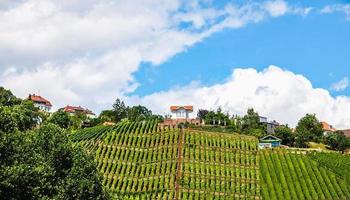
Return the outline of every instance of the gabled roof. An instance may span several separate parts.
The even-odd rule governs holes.
[[[324,122],[321,122],[323,130],[324,131],[329,131],[333,132],[337,130],[336,129],[326,122],[322,121]]]
[[[170,110],[173,111],[180,110],[178,109],[183,109],[191,111],[193,111],[193,106],[187,105],[185,106],[170,106]]]
[[[268,136],[265,136],[259,139],[262,141],[267,140],[276,140],[281,141],[281,139],[275,136],[271,135],[266,135]]]
[[[52,106],[51,102],[44,98],[38,95],[33,94],[29,94],[28,100],[30,100],[36,103],[39,103],[44,104],[49,107],[53,107]]]
[[[73,106],[67,105],[66,107],[62,108],[63,111],[71,113],[80,112],[87,114],[95,115],[91,110],[83,108],[84,107],[78,106]]]

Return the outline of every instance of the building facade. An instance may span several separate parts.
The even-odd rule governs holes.
[[[29,100],[30,100],[35,104],[33,105],[43,111],[48,112],[51,110],[52,106],[51,102],[44,98],[38,95],[33,94],[29,94],[28,99]]]
[[[70,115],[83,114],[87,116],[89,118],[95,118],[96,116],[91,110],[84,108],[80,106],[75,106],[67,105],[66,107],[59,109],[61,110],[70,114]]]

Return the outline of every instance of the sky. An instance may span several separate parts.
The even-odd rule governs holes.
[[[79,105],[93,110],[97,113],[104,109],[109,109],[116,98],[121,98],[129,105],[143,104],[158,114],[168,114],[170,105],[193,105],[196,110],[203,108],[214,110],[220,107],[227,113],[242,115],[251,107],[270,119],[295,126],[298,120],[307,113],[315,113],[320,120],[329,122],[338,129],[350,127],[350,1],[305,0],[301,1],[271,0],[264,1],[222,0],[143,0],[125,1],[103,0],[99,1],[87,0],[64,0],[60,1],[38,0],[0,0],[0,85],[12,90],[15,95],[25,98],[31,93],[38,94],[50,100],[55,110],[66,105]]]

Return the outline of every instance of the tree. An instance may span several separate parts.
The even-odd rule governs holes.
[[[316,114],[307,114],[302,118],[300,119],[296,127],[296,134],[295,143],[297,147],[307,147],[307,146],[306,142],[311,141],[318,141],[322,136],[323,132],[322,128],[322,124],[319,122],[315,115]]]
[[[17,96],[14,96],[10,90],[8,90],[4,89],[6,88],[0,87],[0,106],[11,106],[18,105],[20,104],[22,100],[21,99],[16,97]]]
[[[342,151],[343,153],[346,149],[350,148],[350,139],[346,137],[342,131],[335,131],[337,132],[327,134],[324,138],[325,144],[326,144],[331,148],[335,150]]]
[[[282,140],[281,144],[292,146],[294,142],[294,138],[293,134],[292,129],[289,128],[288,125],[282,125],[284,126],[280,126],[276,128],[275,127],[274,133],[275,131],[274,135]]]
[[[145,120],[151,118],[152,114],[152,111],[148,109],[144,106],[138,105],[139,106],[128,107],[127,110],[127,118],[131,121],[138,121]]]
[[[199,109],[197,113],[197,117],[202,121],[204,120],[209,112],[208,110],[204,109]]]
[[[265,132],[263,127],[260,123],[260,119],[258,114],[259,113],[255,112],[253,108],[251,108],[247,110],[247,114],[242,118],[242,122],[241,126],[242,128],[241,132],[244,134],[251,135],[253,135],[257,137],[261,137]]]
[[[11,132],[15,130],[24,131],[32,128],[38,124],[39,122],[39,113],[36,108],[35,108],[31,102],[23,101],[21,104],[12,106],[0,106],[0,130],[4,131],[5,132]]]
[[[53,113],[49,119],[48,120],[49,123],[52,123],[57,125],[62,128],[67,129],[69,128],[72,123],[70,115],[68,113],[61,110],[58,111]]]
[[[122,119],[127,117],[127,107],[126,107],[124,102],[118,98],[117,98],[114,104],[113,104],[114,120],[116,122],[118,122],[122,120]]]
[[[104,110],[100,113],[99,118],[102,122],[109,121],[109,122],[114,121],[115,117],[115,112],[112,110]]]
[[[53,124],[47,124],[33,131],[25,133],[16,130],[8,133],[0,131],[0,196],[4,199],[106,199],[93,158],[87,155],[81,147],[72,145],[68,139],[68,136],[64,130]]]

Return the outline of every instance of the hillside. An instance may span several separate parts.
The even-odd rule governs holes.
[[[121,123],[114,127],[96,127],[82,130],[71,137],[73,141],[84,146],[86,150],[94,155],[99,170],[103,175],[103,184],[114,198],[121,197],[128,199],[349,199],[350,186],[344,181],[342,176],[331,171],[306,155],[295,152],[291,152],[284,150],[258,151],[256,138],[234,134],[208,132],[192,130],[184,130],[169,128],[160,128],[154,121],[143,123]]]

